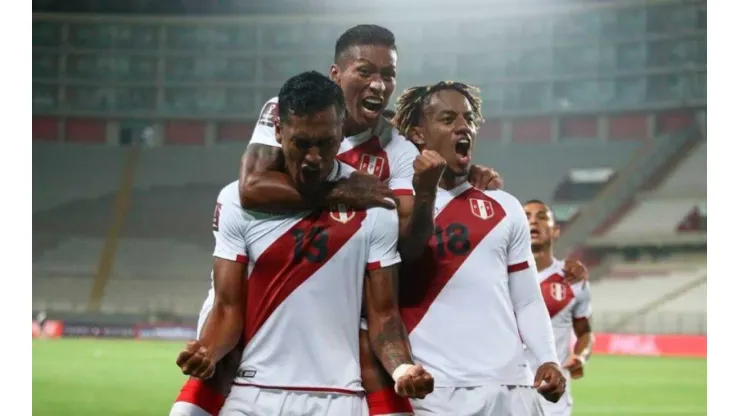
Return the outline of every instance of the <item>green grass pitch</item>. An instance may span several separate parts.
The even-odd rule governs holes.
[[[174,364],[175,358],[184,342],[93,340],[34,340],[33,345],[33,414],[39,416],[119,415],[156,416],[166,415],[184,379]],[[706,415],[706,359],[688,359],[596,356],[588,363],[585,379],[573,382],[575,402],[574,416],[620,415],[646,415],[685,416]]]

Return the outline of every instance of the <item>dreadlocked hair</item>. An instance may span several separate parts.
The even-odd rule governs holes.
[[[482,101],[479,95],[479,89],[461,82],[451,81],[442,81],[434,85],[412,87],[405,90],[397,100],[396,105],[396,114],[392,121],[392,123],[399,131],[403,136],[409,138],[412,128],[419,125],[424,108],[428,104],[430,99],[435,93],[445,90],[454,90],[465,96],[471,106],[473,113],[473,124],[477,127],[483,122],[482,111]]]

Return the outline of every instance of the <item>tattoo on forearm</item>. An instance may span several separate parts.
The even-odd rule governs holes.
[[[371,341],[374,352],[388,372],[389,374],[401,364],[412,362],[410,354],[408,337],[400,315],[396,314],[386,319],[381,328],[373,337]]]

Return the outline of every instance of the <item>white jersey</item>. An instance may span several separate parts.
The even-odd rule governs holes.
[[[375,127],[357,135],[347,137],[342,141],[337,159],[344,163],[357,169],[378,176],[382,181],[386,182],[396,195],[413,195],[412,179],[413,175],[413,163],[419,152],[413,144],[402,136],[385,118],[381,117]],[[280,146],[275,137],[274,120],[277,116],[277,108],[278,98],[274,97],[264,105],[249,143],[257,143],[276,147]]]
[[[465,183],[448,191],[439,188],[435,204],[435,231],[421,259],[408,267],[404,266],[400,297],[401,313],[407,328],[414,358],[433,375],[437,387],[464,387],[494,384],[531,385],[533,375],[526,363],[510,290],[510,274],[531,269],[531,286],[536,292],[536,287],[530,243],[529,228],[521,205],[515,197],[503,191],[480,191]]]
[[[558,359],[564,365],[571,355],[571,342],[573,330],[573,320],[579,318],[587,318],[591,316],[592,311],[590,289],[588,282],[584,281],[571,285],[566,282],[563,271],[564,265],[563,261],[555,259],[551,265],[538,273],[540,287],[551,319]],[[566,387],[566,393],[559,402],[567,404],[572,403],[570,381]],[[533,366],[534,358],[528,350],[527,355],[530,361]],[[570,379],[569,371],[563,369],[565,376]]]
[[[247,263],[246,290],[245,347],[235,385],[241,385],[345,393],[361,392],[358,336],[364,277],[367,270],[389,266],[401,261],[397,251],[398,219],[396,211],[378,208],[356,211],[347,210],[342,206],[329,210],[286,215],[243,210],[240,204],[238,180],[225,187],[219,195],[213,223],[216,243],[214,257]],[[331,179],[347,175],[351,168],[337,162]]]

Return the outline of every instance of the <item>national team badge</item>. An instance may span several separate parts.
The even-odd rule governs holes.
[[[491,201],[479,199],[471,198],[469,201],[471,210],[473,214],[481,219],[486,220],[493,217],[494,213],[493,205]]]
[[[219,231],[219,227],[220,213],[222,205],[221,203],[217,203],[214,211],[212,225],[213,231]]]
[[[329,214],[331,219],[344,224],[348,222],[355,216],[355,212],[349,209],[343,204],[338,204],[337,206],[333,207]]]
[[[363,171],[378,177],[382,175],[385,162],[385,158],[377,156],[366,154],[362,154],[358,171]]]
[[[556,282],[554,282],[550,284],[550,293],[553,299],[557,301],[563,301],[566,297],[566,289],[563,285],[563,284]]]

